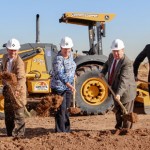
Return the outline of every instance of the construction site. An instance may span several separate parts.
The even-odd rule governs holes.
[[[72,108],[80,108],[80,112],[71,115],[70,119],[71,123],[71,133],[55,133],[54,129],[55,127],[55,122],[53,114],[47,108],[43,115],[38,115],[37,107],[43,98],[51,93],[50,87],[52,63],[54,57],[58,51],[57,47],[51,43],[39,43],[39,14],[36,15],[36,43],[26,43],[22,45],[19,53],[25,64],[27,84],[27,98],[28,102],[26,106],[26,130],[25,137],[19,138],[7,137],[4,122],[4,98],[1,91],[0,100],[0,113],[1,117],[0,124],[0,150],[5,150],[9,149],[22,150],[34,149],[38,150],[42,149],[47,150],[79,150],[83,149],[92,150],[121,150],[119,149],[130,150],[134,149],[139,150],[149,150],[150,132],[150,105],[147,80],[149,67],[148,63],[141,64],[138,78],[142,80],[137,82],[137,95],[135,101],[135,106],[134,111],[138,117],[138,121],[134,123],[132,129],[124,130],[117,134],[115,132],[115,116],[113,111],[113,99],[109,95],[109,89],[104,81],[99,78],[99,73],[108,57],[103,54],[102,39],[106,37],[105,31],[107,30],[106,26],[107,22],[111,21],[115,18],[115,14],[108,14],[76,13],[66,12],[59,19],[59,23],[64,23],[88,27],[89,41],[89,50],[83,51],[83,55],[78,55],[78,52],[74,53],[74,59],[77,65],[76,74],[77,78],[74,84],[77,91],[74,95],[72,102]],[[4,49],[1,50],[0,58],[1,60],[5,51],[5,43],[4,45]],[[3,86],[1,82],[0,89],[2,91]]]

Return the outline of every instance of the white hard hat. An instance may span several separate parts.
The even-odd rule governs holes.
[[[111,50],[120,50],[125,48],[124,43],[123,41],[119,39],[115,39],[112,43],[111,48]]]
[[[9,40],[6,45],[6,48],[12,50],[19,50],[20,48],[20,44],[18,40],[13,38]]]
[[[65,37],[61,39],[60,46],[63,48],[72,48],[73,47],[73,43],[71,38],[69,37]]]

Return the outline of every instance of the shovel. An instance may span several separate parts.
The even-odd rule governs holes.
[[[138,121],[138,117],[136,113],[130,112],[132,113],[128,113],[126,109],[122,103],[121,102],[121,101],[115,98],[115,94],[111,87],[109,85],[104,77],[103,78],[103,79],[111,92],[114,98],[118,103],[122,109],[124,114],[123,115],[122,117],[124,117],[122,118],[133,123],[137,122]]]
[[[147,84],[150,85],[150,82],[145,81],[140,79],[136,79],[139,81]]]
[[[74,115],[79,114],[81,112],[80,108],[76,107],[75,104],[75,90],[73,93],[73,107],[71,107],[69,108],[69,112]],[[75,76],[74,78],[74,89],[75,87]]]

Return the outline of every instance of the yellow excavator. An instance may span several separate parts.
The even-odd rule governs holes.
[[[83,51],[84,55],[76,55],[75,60],[77,66],[76,75],[77,73],[76,88],[77,89],[76,96],[76,106],[80,108],[83,114],[106,114],[109,110],[113,108],[113,101],[108,95],[108,90],[107,86],[103,80],[98,78],[98,74],[102,68],[104,63],[107,59],[107,56],[103,55],[102,44],[102,38],[105,37],[105,32],[106,28],[105,24],[110,21],[115,17],[115,14],[108,14],[86,13],[76,13],[68,12],[63,14],[59,20],[59,22],[68,23],[78,25],[86,26],[88,27],[90,47],[88,51]],[[25,62],[26,73],[27,83],[27,97],[28,102],[27,106],[28,110],[34,109],[35,105],[34,104],[39,102],[43,96],[45,96],[51,92],[50,87],[50,81],[52,66],[52,62],[54,57],[58,51],[56,45],[49,43],[40,43],[39,36],[39,16],[37,13],[36,18],[36,43],[28,43],[21,45],[21,50],[20,48],[19,54]],[[136,101],[139,101],[140,103],[144,103],[145,113],[150,114],[149,109],[150,104],[149,103],[148,92],[145,87],[143,83],[139,83],[137,91],[137,96]],[[4,109],[4,99],[1,93],[0,95],[0,115],[3,115]],[[0,50],[0,62],[3,55],[6,51],[5,47],[4,49]],[[2,84],[0,84],[0,91],[2,91]]]

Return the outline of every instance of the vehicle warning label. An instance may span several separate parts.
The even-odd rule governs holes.
[[[35,84],[34,90],[37,91],[48,91],[48,84],[46,82],[42,81],[38,82]]]

